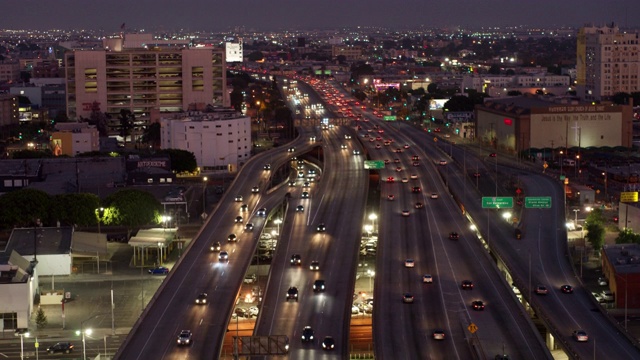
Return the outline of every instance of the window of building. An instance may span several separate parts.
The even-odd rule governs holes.
[[[153,178],[148,178],[147,181],[148,184],[153,184],[154,180],[153,182]]]

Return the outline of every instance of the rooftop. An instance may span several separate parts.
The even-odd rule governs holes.
[[[615,269],[616,273],[621,274],[640,273],[640,244],[615,244],[605,246],[603,249],[604,254]]]

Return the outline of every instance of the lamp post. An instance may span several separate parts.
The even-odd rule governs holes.
[[[30,335],[29,331],[24,333],[20,333],[21,345],[21,360],[24,359],[24,337],[29,337]]]
[[[377,219],[377,215],[373,213],[371,213],[368,218],[372,223],[372,231],[376,232],[375,221]]]
[[[602,172],[602,174],[604,178],[605,195],[605,199],[604,203],[606,204],[608,197],[608,191],[607,174],[606,172]]]
[[[373,226],[369,224],[366,224],[364,227],[364,229],[367,233],[368,237],[372,236],[371,235],[372,229],[373,231]]]
[[[202,197],[203,204],[203,213],[202,211],[203,219],[206,215],[206,185],[208,180],[207,176],[203,177],[203,199]]]
[[[580,212],[580,209],[573,209],[573,211],[575,215],[574,223],[576,230],[578,225],[578,220],[577,215],[578,217],[578,212]]]
[[[278,218],[279,219],[275,219],[274,222],[277,226],[277,234],[279,240],[280,238],[280,225],[282,222],[282,220]]]
[[[80,331],[76,331],[76,335],[81,335],[83,350],[83,360],[86,360],[86,340],[85,335],[91,335],[92,331],[91,329],[84,329],[84,323],[90,319],[87,319],[81,322],[81,329]]]

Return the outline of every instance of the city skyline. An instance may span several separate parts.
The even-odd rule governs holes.
[[[640,27],[640,19],[632,15],[640,12],[640,2],[636,0],[564,0],[560,2],[552,0],[527,1],[523,0],[460,0],[454,3],[444,1],[422,0],[404,0],[397,2],[386,0],[327,0],[322,2],[309,0],[273,0],[269,2],[242,0],[232,2],[216,0],[191,0],[183,2],[172,0],[107,0],[92,2],[84,0],[3,0],[0,4],[0,13],[4,14],[3,27],[7,29],[84,29],[118,31],[124,23],[128,29],[173,30],[183,29],[194,30],[225,30],[241,27],[258,30],[301,29],[370,26],[393,28],[447,27],[479,28],[524,26],[548,28],[559,27],[579,27],[586,24],[601,25],[614,23],[622,27]]]

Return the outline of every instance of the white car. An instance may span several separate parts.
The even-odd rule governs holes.
[[[408,210],[402,210],[401,214],[402,214],[403,217],[409,217],[410,215],[410,211]]]
[[[404,178],[402,178],[401,182],[404,183],[408,183],[409,181],[406,177]]]
[[[243,196],[241,195],[236,195],[235,198],[235,202],[242,202],[243,200]]]
[[[404,264],[405,264],[406,269],[407,268],[413,268],[415,265],[415,263],[413,259],[406,259]]]
[[[581,342],[587,342],[588,340],[588,334],[583,330],[576,330],[573,332],[573,336],[576,341]]]
[[[439,197],[440,196],[436,193],[432,193],[430,196],[431,199],[438,199]]]
[[[418,178],[417,174],[411,174],[410,178],[413,180],[419,179]]]
[[[341,149],[347,149],[347,145],[346,144],[342,144],[341,147]]]
[[[432,275],[428,274],[424,274],[422,278],[423,283],[433,283],[433,279]]]
[[[224,261],[228,261],[229,257],[228,252],[224,251],[221,251],[219,254],[219,261],[224,262]]]

